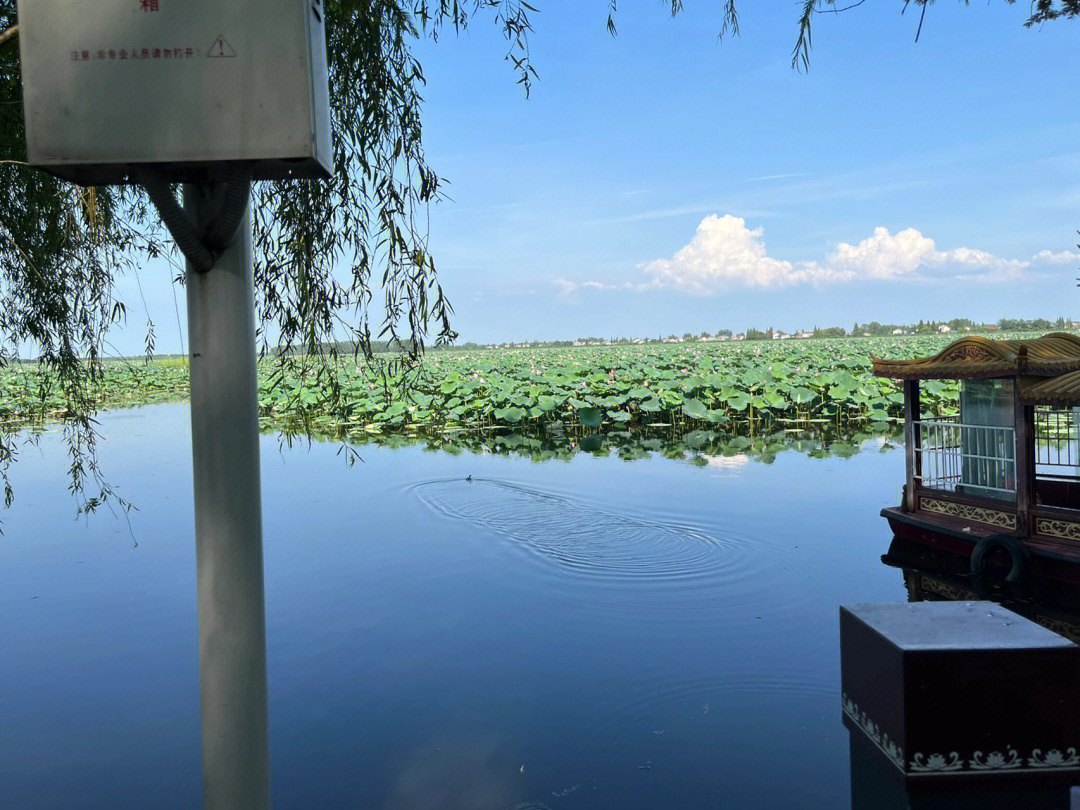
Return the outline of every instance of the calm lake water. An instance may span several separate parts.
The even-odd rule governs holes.
[[[347,470],[334,443],[281,449],[275,436],[265,436],[262,460],[273,798],[276,808],[621,808],[850,807],[848,735],[841,723],[837,614],[842,602],[906,601],[901,574],[879,562],[891,537],[878,509],[898,502],[904,454],[872,440],[847,459],[781,452],[770,465],[738,455],[697,464],[655,456],[630,462],[587,454],[541,464],[515,457],[364,447],[364,462]],[[0,808],[192,808],[202,802],[189,421],[186,404],[147,407],[104,415],[102,460],[109,479],[139,507],[128,522],[107,512],[74,522],[63,447],[56,432],[25,451],[15,470],[16,504],[4,517],[0,560]]]

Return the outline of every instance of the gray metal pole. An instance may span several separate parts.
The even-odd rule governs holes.
[[[210,272],[199,273],[188,264],[187,285],[198,607],[198,623],[205,807],[209,810],[266,810],[270,807],[269,782],[266,659],[256,361],[252,280],[252,233],[249,207],[233,241]],[[184,205],[199,226],[209,207],[203,186],[185,185]]]

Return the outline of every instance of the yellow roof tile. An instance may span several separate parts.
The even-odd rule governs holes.
[[[1021,400],[1027,404],[1036,405],[1058,405],[1065,406],[1080,405],[1080,371],[1074,371],[1059,376],[1037,381],[1022,388],[1021,393]]]
[[[933,357],[902,360],[889,360],[873,357],[873,373],[877,376],[899,379],[917,380],[924,379],[956,379],[1009,376],[1019,374],[1054,376],[1080,369],[1080,337],[1065,333],[1051,333],[1035,339],[1017,340],[993,340],[978,336],[962,337]]]

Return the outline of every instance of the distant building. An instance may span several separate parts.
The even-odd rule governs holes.
[[[951,333],[951,329],[948,325],[942,324],[937,328],[937,332],[941,334],[947,334]]]
[[[895,328],[897,329],[892,330],[892,334],[895,335],[900,335],[905,334],[905,330],[904,330],[900,328]]]

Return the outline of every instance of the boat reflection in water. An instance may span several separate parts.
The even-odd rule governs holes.
[[[1024,769],[1028,773],[1010,772],[1003,766],[999,775],[941,768],[941,773],[932,775],[902,774],[895,762],[890,762],[880,742],[876,745],[871,735],[877,730],[880,738],[885,728],[859,729],[848,713],[844,720],[849,732],[852,810],[976,810],[1035,808],[1055,810],[1080,807],[1080,776],[1079,768]],[[1043,592],[1030,587],[1022,598],[999,591],[988,591],[986,585],[971,579],[966,561],[909,540],[896,537],[881,561],[902,571],[909,602],[970,602],[989,599],[1075,643],[1080,642],[1080,594],[1070,594],[1057,587]],[[919,705],[907,705],[902,694],[895,695],[895,703],[904,706],[901,726],[923,722],[929,708],[939,696],[922,691]],[[1031,683],[1038,685],[1048,680],[1037,661],[1032,661]],[[1002,705],[986,705],[986,712],[1009,716],[1009,710]],[[1061,756],[1077,758],[1077,750],[1065,750]],[[1004,684],[1001,704],[1007,703],[1008,684]],[[972,665],[976,671],[980,667],[972,656]],[[843,616],[841,638],[844,644]],[[963,656],[963,643],[957,644]],[[981,755],[987,761],[993,754]]]
[[[966,601],[989,599],[1036,623],[1080,645],[1080,587],[1066,587],[1057,582],[1031,579],[1021,591],[1007,584],[973,580],[967,561],[915,542],[895,536],[887,553],[881,557],[883,563],[902,571],[909,602],[936,601]]]

